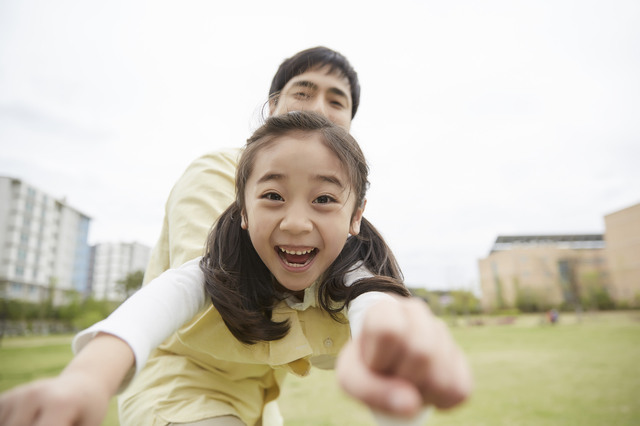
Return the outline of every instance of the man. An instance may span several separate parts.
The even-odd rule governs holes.
[[[166,204],[164,221],[160,238],[152,253],[145,275],[144,285],[168,269],[178,267],[188,261],[202,255],[205,240],[212,225],[219,215],[235,200],[234,183],[238,154],[238,149],[226,149],[204,155],[193,162],[175,185]],[[281,114],[289,111],[302,110],[314,111],[322,114],[348,131],[359,104],[360,88],[357,75],[345,57],[327,48],[317,47],[300,52],[282,63],[273,79],[269,94],[269,115]]]
[[[448,409],[468,397],[471,385],[470,372],[462,353],[453,341],[446,327],[432,315],[426,304],[415,300],[384,300],[364,312],[361,330],[341,351],[337,366],[338,379],[346,391],[374,409],[407,418],[415,416],[425,404]],[[0,400],[0,421],[4,424],[33,424],[54,419],[61,425],[82,424],[99,424],[104,415],[108,401],[121,385],[126,374],[137,363],[140,369],[145,361],[132,346],[109,334],[99,334],[76,357],[58,378],[34,383],[5,394]],[[145,277],[146,284],[167,269],[173,268],[202,255],[205,239],[216,218],[235,200],[234,179],[238,150],[221,150],[201,157],[191,164],[173,188],[166,205],[166,213],[160,239],[153,251]],[[359,106],[360,88],[357,75],[344,56],[323,46],[303,51],[284,61],[274,77],[270,91],[269,111],[271,115],[298,110],[316,111],[348,130]],[[263,416],[265,425],[278,424],[277,406],[268,403]]]

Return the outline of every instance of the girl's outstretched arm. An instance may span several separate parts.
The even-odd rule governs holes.
[[[150,353],[184,324],[192,319],[197,313],[205,308],[208,301],[204,287],[204,277],[199,266],[200,257],[187,262],[178,268],[168,270],[138,291],[121,305],[108,318],[77,334],[72,345],[74,352],[78,353],[100,332],[107,333],[118,337],[129,345],[135,355],[135,368],[128,373],[119,390],[126,388],[131,380],[144,366]]]
[[[99,334],[70,363],[57,378],[36,381],[16,388],[0,396],[0,424],[4,426],[22,426],[26,425],[43,426],[99,426],[107,412],[109,401],[119,387],[122,380],[134,364],[134,355],[129,346],[119,338],[105,334]]]
[[[106,320],[100,322],[78,334],[74,340],[73,347],[77,355],[57,378],[37,381],[11,390],[0,396],[0,425],[99,425],[107,411],[109,399],[128,384],[132,377],[143,367],[150,352],[183,324],[192,318],[206,303],[202,274],[199,267],[199,259],[195,259],[176,269],[168,270],[125,302]]]
[[[464,401],[470,394],[472,386],[471,372],[463,353],[454,341],[446,325],[432,314],[426,303],[418,299],[393,298],[377,293],[381,300],[368,308],[356,322],[358,327],[352,332],[353,338],[342,350],[336,367],[339,382],[347,392],[376,410],[407,418],[417,415],[423,407],[430,405],[443,409],[450,408]]]

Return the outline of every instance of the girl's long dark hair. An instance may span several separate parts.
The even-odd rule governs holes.
[[[356,198],[356,208],[363,205],[368,183],[368,169],[364,156],[357,143],[345,130],[335,125],[319,114],[308,112],[296,112],[269,118],[248,141],[239,163],[236,178],[237,200],[218,219],[207,239],[206,252],[199,265],[205,276],[205,288],[218,312],[233,335],[240,341],[247,344],[281,339],[287,335],[290,325],[286,322],[272,321],[272,312],[276,305],[287,296],[277,291],[270,271],[262,261],[252,244],[248,232],[241,227],[242,214],[245,206],[244,192],[257,152],[283,135],[296,132],[306,134],[317,132],[324,144],[339,158],[349,175],[353,194]],[[359,235],[350,237],[336,259],[324,273],[318,288],[318,301],[321,307],[336,320],[340,311],[359,295],[371,291],[391,292],[408,298],[409,292],[402,283],[403,278],[399,267],[391,251],[380,234],[366,219],[362,218]],[[353,270],[359,261],[375,276],[362,279],[348,287],[344,283],[344,275]]]

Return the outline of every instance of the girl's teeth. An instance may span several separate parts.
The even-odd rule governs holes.
[[[300,255],[312,252],[315,249],[311,249],[303,251],[293,251],[287,250],[281,247],[280,248],[281,251],[289,254]]]
[[[297,268],[306,266],[309,262],[310,264],[311,259],[307,260],[305,263],[301,264],[290,263],[287,261],[283,259],[286,264],[291,267]]]

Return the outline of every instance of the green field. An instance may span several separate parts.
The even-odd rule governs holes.
[[[563,315],[557,326],[542,325],[539,316],[520,316],[512,325],[498,325],[495,317],[485,317],[483,326],[466,327],[462,325],[452,328],[456,339],[465,350],[474,370],[476,388],[470,402],[450,412],[435,412],[428,425],[640,425],[640,311],[585,314],[579,323],[573,315]],[[316,370],[306,379],[288,378],[279,401],[286,425],[373,425],[373,421],[365,408],[345,396],[337,387],[332,372]],[[70,336],[56,337],[33,337],[3,339],[0,351],[0,391],[30,380],[55,375],[71,358],[69,346]],[[117,414],[113,403],[104,425],[117,425]]]

